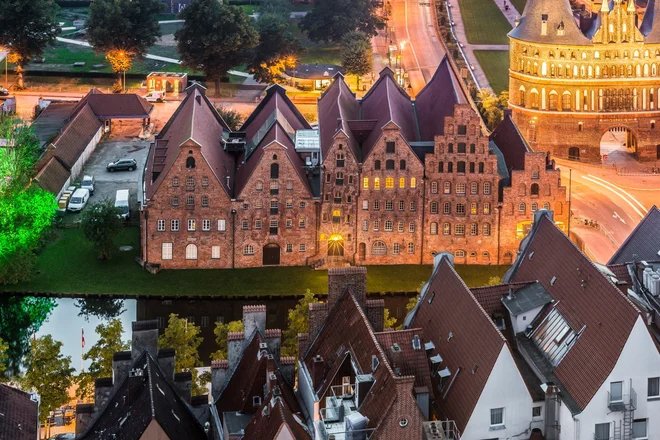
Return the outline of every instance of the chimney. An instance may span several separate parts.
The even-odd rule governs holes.
[[[295,383],[295,365],[296,361],[295,357],[291,356],[287,356],[280,359],[280,371],[283,377],[292,387]]]
[[[382,332],[384,329],[384,299],[376,299],[374,300],[366,300],[366,312],[368,319],[372,326],[374,332]]]
[[[268,350],[273,356],[276,361],[280,361],[281,334],[282,333],[280,329],[269,329],[265,331],[265,340],[268,346]]]
[[[274,359],[269,355],[266,362],[266,388],[264,392],[265,395],[269,393],[273,388],[273,387],[277,385],[277,377],[275,373],[276,368],[276,364]]]
[[[128,375],[129,370],[132,362],[131,355],[131,351],[123,351],[114,353],[112,362],[113,372],[113,384],[116,385],[121,384]]]
[[[244,340],[244,333],[240,332],[229,332],[227,337],[228,343],[228,366],[230,371],[234,370],[239,362],[243,346]]]
[[[310,338],[308,333],[299,333],[297,337],[298,339],[298,359],[302,359],[309,346],[310,342]]]
[[[214,401],[218,399],[224,387],[226,381],[228,369],[228,360],[213,360],[211,365],[212,381],[211,380],[212,397]]]
[[[318,388],[320,384],[323,380],[325,373],[325,368],[323,359],[320,355],[316,355],[313,360],[312,366],[312,370],[311,375],[314,388]]]
[[[103,378],[95,379],[95,398],[94,409],[97,413],[107,402],[113,389],[113,381],[112,377],[107,377]]]
[[[170,383],[173,381],[174,377],[175,353],[175,349],[171,348],[158,349],[157,361],[159,365],[165,376]]]
[[[258,329],[263,335],[266,328],[266,305],[244,305],[243,310],[244,337],[247,339],[251,337],[254,331]]]
[[[331,309],[339,297],[346,289],[350,287],[353,294],[360,304],[365,305],[367,288],[366,267],[346,267],[344,268],[330,268],[328,271],[328,310]]]
[[[308,332],[310,344],[314,340],[321,328],[327,316],[328,312],[328,303],[311,303],[308,305],[309,309],[309,317]]]
[[[192,372],[180,372],[174,374],[174,384],[177,391],[179,395],[185,402],[190,403],[191,401],[192,377]]]
[[[393,345],[389,347],[390,352],[388,354],[388,358],[390,359],[392,368],[395,372],[397,376],[401,376],[401,372],[403,361],[402,363],[403,358],[402,349],[398,343],[394,343]]]
[[[509,300],[513,300],[513,288],[511,287],[509,287],[507,298]]]
[[[153,358],[157,358],[158,336],[158,325],[156,320],[147,320],[145,321],[136,321],[132,323],[132,343],[131,347],[132,359],[133,361],[137,360],[144,350],[149,351]]]
[[[78,404],[76,407],[75,437],[78,438],[85,432],[89,425],[92,419],[95,405],[93,404]]]

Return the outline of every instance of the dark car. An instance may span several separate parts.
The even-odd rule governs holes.
[[[120,159],[116,161],[109,163],[106,167],[108,171],[113,172],[119,170],[125,170],[132,171],[137,168],[137,162],[133,159]]]

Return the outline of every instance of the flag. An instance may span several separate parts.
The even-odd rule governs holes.
[[[81,328],[82,336],[81,343],[83,350],[85,346],[85,345],[84,328]]]

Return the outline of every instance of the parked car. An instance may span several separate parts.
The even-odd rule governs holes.
[[[137,162],[133,159],[119,159],[118,161],[112,162],[107,165],[107,171],[112,172],[119,170],[125,170],[132,171],[137,168]]]
[[[85,208],[90,196],[90,193],[88,189],[78,188],[73,194],[69,202],[67,210],[74,212],[78,212]]]
[[[164,102],[166,93],[163,91],[153,91],[146,94],[143,98],[149,102]]]
[[[0,85],[0,96],[8,96],[9,94],[9,90]]]
[[[116,193],[115,207],[119,208],[121,211],[120,218],[126,220],[130,219],[129,200],[129,189],[119,190]]]
[[[91,175],[85,175],[82,180],[81,184],[81,188],[89,190],[90,194],[92,195],[94,194],[95,184],[95,180],[93,176]]]

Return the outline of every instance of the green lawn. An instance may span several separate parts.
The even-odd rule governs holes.
[[[493,0],[458,0],[460,5],[461,14],[465,27],[466,35],[469,43],[474,44],[509,44],[506,34],[511,30],[511,26],[500,10]]]
[[[139,229],[133,227],[124,229],[116,241],[116,245],[132,245],[134,250],[127,252],[117,252],[111,260],[103,262],[96,259],[97,254],[83,238],[80,229],[57,230],[58,238],[46,247],[39,256],[35,274],[29,283],[1,287],[6,291],[23,291],[79,294],[84,293],[176,295],[194,294],[217,295],[264,295],[301,294],[308,288],[315,292],[327,292],[327,271],[314,271],[306,267],[289,267],[224,270],[198,270],[162,271],[154,276],[141,269],[134,260],[139,253]],[[408,265],[404,266],[368,266],[368,290],[374,292],[399,291],[415,291],[430,276],[431,266]],[[469,286],[486,285],[490,276],[502,276],[507,266],[457,266],[457,270]]]
[[[526,4],[526,0],[510,0],[520,15],[522,15]]]
[[[500,93],[504,90],[508,90],[509,51],[473,51],[480,65],[484,71],[491,86],[496,94]]]

